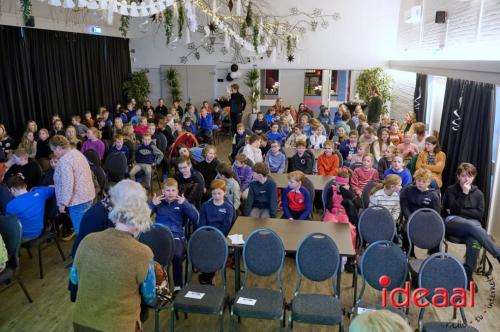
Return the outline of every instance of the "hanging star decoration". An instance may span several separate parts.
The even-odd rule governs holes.
[[[188,58],[187,56],[183,56],[180,58],[180,62],[183,64],[186,64],[188,62]]]
[[[291,54],[287,56],[287,61],[290,63],[292,63],[294,60],[295,59],[293,54]]]
[[[200,54],[197,50],[194,54],[196,59],[199,60],[200,60]]]
[[[224,46],[223,46],[220,51],[221,51],[222,54],[225,55],[229,52],[228,51],[226,47]]]
[[[209,23],[208,26],[209,29],[211,33],[213,33],[217,32],[218,29],[216,24],[213,21]]]
[[[192,42],[188,44],[187,48],[190,50],[194,50],[196,47],[195,43]]]

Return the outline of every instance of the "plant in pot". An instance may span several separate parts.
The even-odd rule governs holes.
[[[141,70],[131,74],[128,80],[123,83],[123,90],[128,99],[135,98],[140,107],[142,106],[148,98],[149,94],[150,94],[151,90],[150,84],[147,75],[147,70]]]
[[[252,106],[252,111],[253,113],[257,113],[258,102],[259,102],[260,98],[260,73],[258,69],[254,68],[247,72],[245,76],[245,83],[248,87],[250,91],[250,95],[249,99]]]
[[[179,80],[179,74],[176,69],[175,69],[171,67],[165,71],[164,77],[169,87],[171,96],[172,98],[172,102],[175,101],[181,101],[181,86]]]
[[[356,83],[357,87],[356,91],[361,99],[368,102],[370,98],[370,89],[373,85],[377,87],[384,106],[383,107],[383,113],[386,114],[388,113],[387,104],[392,98],[392,87],[393,81],[392,77],[381,68],[377,66],[377,68],[368,69],[363,71],[359,76]]]

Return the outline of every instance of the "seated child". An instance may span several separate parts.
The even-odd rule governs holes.
[[[285,142],[285,147],[288,148],[296,148],[296,145],[297,141],[307,141],[307,139],[306,135],[304,135],[302,131],[302,126],[298,125],[294,127],[293,132],[288,138]]]
[[[326,203],[323,221],[338,223],[345,223],[349,224],[353,247],[354,249],[356,246],[356,226],[358,222],[358,217],[356,208],[353,202],[355,195],[350,189],[349,184],[349,172],[345,169],[341,169],[336,177],[336,183],[330,187],[326,189]]]
[[[276,218],[277,203],[278,201],[277,194],[276,185],[274,181],[268,178],[269,169],[265,163],[260,162],[253,165],[253,180],[250,184],[247,198],[244,205],[243,213],[244,215],[258,218]]]
[[[327,140],[323,145],[324,147],[324,153],[318,157],[318,175],[336,176],[339,169],[339,162],[340,164],[339,158],[337,154],[333,153],[334,149],[334,144],[331,140]]]
[[[216,178],[217,174],[217,167],[220,161],[216,157],[216,149],[213,145],[208,145],[203,148],[202,152],[203,160],[196,165],[195,169],[199,171],[202,175],[204,179],[205,183],[205,192],[207,192],[212,181]]]
[[[324,127],[320,124],[319,126],[313,127],[313,132],[311,136],[309,136],[309,148],[315,149],[319,149],[323,147],[323,143],[326,141],[326,137],[327,136],[323,135]]]
[[[271,141],[271,147],[270,151],[266,154],[265,161],[269,168],[271,173],[284,173],[286,164],[286,157],[284,153],[280,149],[280,143],[277,141]]]
[[[266,113],[264,117],[264,118],[268,125],[269,127],[274,122],[276,122],[277,116],[276,112],[276,108],[275,107],[271,107]],[[279,115],[278,118],[279,120]]]
[[[47,129],[43,128],[41,128],[38,133],[37,148],[35,159],[39,160],[40,159],[48,159],[50,155],[52,152],[49,145],[49,133]]]
[[[269,127],[268,123],[267,122],[264,118],[264,116],[263,112],[260,111],[257,113],[257,117],[252,126],[252,131],[256,134],[262,134],[267,132]]]
[[[402,180],[402,186],[405,187],[410,184],[411,184],[412,180],[412,178],[411,174],[408,169],[404,167],[404,164],[402,156],[398,155],[393,156],[392,164],[391,162],[392,167],[388,169],[384,172],[384,177],[389,176],[387,175],[393,174],[398,175]]]
[[[191,161],[189,157],[181,157],[177,162],[177,167],[179,171],[175,178],[179,186],[179,190],[186,199],[197,208],[200,206],[202,197],[204,192],[204,180],[202,175],[197,170],[193,169]]]
[[[234,172],[238,178],[240,186],[241,194],[241,199],[246,199],[248,194],[248,189],[251,182],[253,178],[252,169],[247,163],[248,158],[243,154],[238,154],[235,159],[232,168]]]
[[[397,146],[398,152],[403,158],[405,162],[406,162],[410,161],[413,157],[414,156],[418,154],[418,147],[413,143],[412,142],[412,136],[410,132],[406,132],[404,135],[402,143],[401,143]]]
[[[36,238],[42,234],[44,229],[45,209],[47,201],[54,196],[55,192],[54,187],[33,187],[29,192],[23,176],[16,174],[8,179],[6,183],[13,197],[7,204],[5,212],[6,215],[15,215],[21,224],[22,226],[22,240],[25,241]]]
[[[220,105],[218,103],[214,103],[213,106],[211,114],[212,114],[213,124],[213,128],[214,130],[218,129],[222,129],[223,125],[223,113],[222,113]]]
[[[302,128],[303,132],[306,137],[308,137],[312,134],[312,130],[311,126],[309,122],[310,118],[309,114],[305,113],[307,114],[302,114],[300,117],[300,124]]]
[[[320,108],[320,113],[318,116],[318,120],[322,123],[325,128],[329,128],[329,126],[333,124],[333,122],[330,116],[330,112],[329,108],[323,105],[321,105]]]
[[[281,146],[281,143],[283,139],[282,135],[279,131],[279,123],[275,122],[271,124],[271,130],[266,133],[266,138],[267,136],[268,141],[278,141],[278,142]]]
[[[186,239],[185,238],[185,226],[189,221],[196,226],[198,219],[198,214],[194,206],[187,201],[183,194],[179,195],[178,182],[172,178],[168,178],[165,182],[162,189],[162,194],[158,196],[154,194],[151,205],[152,213],[156,214],[155,222],[169,228],[173,235],[175,242],[173,262],[173,274],[175,290],[180,289],[183,283],[182,273]]]
[[[261,144],[261,136],[257,135],[252,135],[249,139],[242,152],[253,164],[260,162],[264,161],[263,160],[262,152],[260,148]]]
[[[208,112],[206,108],[202,107],[200,111],[200,118],[198,122],[198,126],[199,128],[198,132],[198,136],[200,140],[200,143],[211,143],[212,139],[213,131],[213,123],[212,114]]]
[[[142,135],[146,134],[148,131],[148,127],[147,118],[145,117],[141,117],[137,126],[134,127],[134,133]]]
[[[331,135],[330,136],[335,145],[335,149],[339,149],[340,145],[345,141],[348,140],[348,136],[346,131],[344,127],[339,127],[334,130],[333,130]]]
[[[236,132],[233,136],[232,143],[232,150],[231,157],[233,160],[240,148],[245,145],[247,137],[243,123],[239,123],[236,127]]]
[[[142,170],[145,174],[144,178],[145,184],[145,188],[147,189],[151,188],[152,167],[160,164],[163,158],[163,154],[152,142],[151,135],[147,132],[142,139],[142,144],[138,146],[135,155],[136,165],[132,167],[129,173],[131,179],[134,179],[137,173]]]
[[[351,156],[350,165],[359,164],[361,164],[363,159],[363,156],[367,153],[368,153],[369,148],[368,145],[358,143],[356,150],[356,154],[354,154]]]
[[[356,152],[358,143],[357,144],[358,139],[358,135],[356,131],[351,131],[349,135],[349,139],[348,140],[344,140],[340,145],[339,151],[342,154],[344,166],[350,166],[352,157]]]
[[[359,124],[356,129],[360,136],[364,134],[365,127],[366,129],[369,125],[368,123],[366,114],[362,113],[358,116],[359,122]]]
[[[123,153],[125,156],[127,160],[127,164],[130,165],[131,163],[131,158],[130,153],[128,147],[124,144],[124,140],[122,135],[120,134],[116,134],[113,138],[113,144],[110,150],[110,153]]]
[[[379,159],[378,163],[377,164],[379,174],[379,178],[383,179],[384,177],[384,172],[392,166],[392,162],[393,158],[397,153],[397,149],[394,145],[389,145],[383,153],[383,157]]]
[[[105,151],[105,145],[100,138],[101,138],[101,132],[96,129],[98,128],[92,127],[91,126],[87,132],[87,140],[85,140],[81,148],[81,152],[84,153],[89,150],[91,150],[95,151],[98,155],[100,160],[103,160]]]
[[[230,165],[226,163],[220,163],[217,167],[217,179],[222,179],[225,183],[225,189],[226,187],[225,193],[226,199],[234,206],[235,210],[239,209],[241,202],[241,192],[239,183],[237,177],[233,171]]]
[[[270,149],[270,141],[265,134],[261,134],[260,137],[260,147],[263,158],[265,158],[266,155]]]
[[[390,174],[385,178],[383,182],[374,187],[371,192],[369,206],[379,205],[384,207],[388,209],[396,223],[398,221],[401,213],[399,193],[402,187],[402,182],[400,177],[394,174]]]
[[[299,171],[295,171],[288,174],[288,187],[283,190],[282,199],[283,214],[282,219],[299,220],[309,220],[312,212],[312,204],[309,191],[301,185],[305,179],[305,174]]]
[[[364,144],[371,145],[375,140],[376,142],[377,138],[375,134],[375,130],[370,126],[369,126],[364,129],[364,133],[359,137],[359,142],[360,144]]]
[[[398,121],[392,121],[389,132],[389,138],[392,144],[396,146],[397,146],[402,142],[403,138],[403,137],[400,131],[399,130],[399,126],[397,122]]]
[[[313,174],[314,157],[310,151],[306,151],[306,143],[303,141],[299,141],[297,144],[296,153],[291,157],[289,163],[289,172],[296,171],[301,171],[305,174]]]
[[[364,188],[368,182],[373,181],[377,181],[379,178],[377,170],[372,167],[373,163],[373,156],[368,153],[363,156],[362,162],[362,166],[355,169],[352,176],[351,181],[351,185],[353,190],[358,197],[361,197]]]

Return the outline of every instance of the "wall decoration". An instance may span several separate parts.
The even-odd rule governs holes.
[[[245,63],[241,51],[252,53],[252,57],[266,53],[270,49],[274,50],[270,57],[274,60],[278,54],[288,56],[293,55],[300,46],[301,37],[308,33],[314,33],[320,27],[327,30],[330,22],[340,19],[340,13],[323,13],[321,7],[306,11],[296,7],[290,8],[288,14],[282,15],[273,15],[265,5],[265,1],[239,0],[128,0],[78,0],[78,7],[93,10],[105,10],[108,24],[112,23],[113,13],[122,15],[120,30],[123,36],[127,35],[130,17],[149,17],[154,16],[151,21],[159,27],[163,24],[168,45],[173,37],[173,30],[176,25],[178,38],[182,38],[186,22],[191,33],[198,32],[204,34],[199,38],[190,35],[186,35],[186,44],[196,39],[195,49],[189,49],[188,53],[182,57],[182,61],[189,61],[191,55],[200,58],[199,47],[207,48],[206,39],[210,36],[218,37],[224,44],[225,50],[232,53],[236,63]],[[76,0],[65,0],[63,5],[60,0],[48,0],[49,5],[59,7],[67,7]],[[209,22],[198,25],[198,15]],[[32,0],[19,0],[24,4],[28,4]],[[221,50],[215,42],[213,50]]]

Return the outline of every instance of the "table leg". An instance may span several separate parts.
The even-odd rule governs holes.
[[[341,258],[341,262],[340,262],[337,274],[337,283],[336,288],[337,296],[340,296],[341,283],[341,279],[342,263],[342,256],[340,256]]]
[[[237,246],[234,249],[234,264],[235,270],[234,268],[235,276],[235,296],[238,291],[239,291],[240,287],[240,262],[241,248]]]

